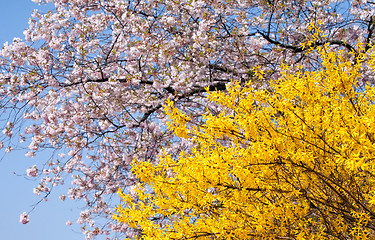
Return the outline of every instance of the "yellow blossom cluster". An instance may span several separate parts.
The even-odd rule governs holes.
[[[171,120],[169,126],[180,137],[192,141],[196,146],[189,151],[181,153],[177,159],[167,155],[161,156],[158,165],[134,161],[133,173],[143,182],[134,189],[139,200],[135,201],[129,192],[119,192],[124,203],[117,208],[115,219],[137,230],[139,238],[146,239],[375,239],[375,87],[369,84],[361,89],[355,84],[361,79],[364,67],[374,69],[374,55],[368,56],[363,55],[355,56],[355,61],[349,61],[346,53],[328,51],[327,45],[316,48],[320,56],[320,65],[318,69],[309,71],[301,67],[296,71],[284,65],[282,76],[267,89],[253,89],[250,83],[245,86],[235,82],[226,92],[209,92],[208,98],[223,108],[219,115],[207,114],[203,117],[203,124],[192,123],[188,117],[170,102],[164,107]]]

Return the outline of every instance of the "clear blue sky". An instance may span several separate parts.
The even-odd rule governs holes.
[[[25,152],[21,151],[10,154],[6,154],[0,162],[0,188],[2,191],[0,199],[0,239],[9,240],[79,240],[84,238],[79,231],[79,226],[74,222],[79,213],[78,206],[82,206],[82,203],[75,203],[70,200],[62,202],[57,198],[63,190],[59,190],[50,196],[48,202],[43,202],[30,214],[30,222],[25,225],[19,223],[19,215],[23,212],[28,212],[36,202],[40,199],[32,192],[37,183],[18,175],[24,175],[28,167],[33,165],[38,162],[45,162],[48,158],[48,154],[44,154],[31,159],[24,156]],[[34,8],[41,8],[30,0],[0,0],[0,46],[2,47],[5,41],[11,42],[14,37],[18,37],[23,38],[23,31],[27,26],[28,20]],[[71,220],[75,223],[70,227],[65,225],[66,220]],[[5,155],[1,151],[0,156]],[[46,7],[42,8],[45,12]]]

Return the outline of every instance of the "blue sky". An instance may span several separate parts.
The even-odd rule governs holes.
[[[75,220],[79,213],[78,207],[84,205],[70,200],[62,202],[57,198],[63,191],[58,189],[50,196],[48,202],[43,202],[30,214],[30,222],[25,225],[19,223],[19,215],[23,212],[27,212],[32,209],[32,205],[41,200],[32,192],[37,182],[24,177],[27,168],[38,162],[44,162],[48,160],[49,154],[38,155],[31,159],[24,156],[25,151],[20,151],[9,154],[0,153],[0,157],[4,156],[0,163],[0,188],[2,192],[0,199],[0,239],[8,240],[22,240],[26,239],[31,240],[74,240],[85,239],[79,230],[79,226],[75,223],[70,227],[65,225],[66,220]],[[30,0],[0,0],[0,47],[7,41],[11,42],[14,37],[18,37],[23,38],[23,31],[27,26],[28,20],[33,10],[40,7]],[[45,11],[46,7],[42,9]]]

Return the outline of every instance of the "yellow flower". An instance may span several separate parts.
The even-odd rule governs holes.
[[[356,83],[361,76],[364,65],[374,70],[375,54],[371,54],[368,60],[363,55],[357,56],[358,61],[352,61],[342,52],[330,52],[327,45],[315,49],[320,55],[321,67],[313,71],[306,71],[301,67],[293,68],[285,66],[281,77],[271,84],[271,89],[261,90],[235,83],[225,92],[209,92],[208,99],[222,107],[222,112],[216,116],[209,114],[202,117],[202,122],[198,123],[177,108],[172,101],[168,101],[164,109],[170,119],[169,126],[177,136],[192,142],[195,146],[187,153],[181,153],[176,159],[169,155],[160,155],[161,161],[155,165],[148,163],[134,163],[133,172],[143,184],[137,188],[138,200],[133,202],[130,194],[119,192],[124,204],[119,206],[114,219],[140,231],[144,239],[343,239],[370,239],[374,236],[375,212],[375,169],[374,165],[375,143],[375,88],[369,84],[363,92],[356,89]],[[258,68],[257,74],[262,77],[262,70]],[[319,28],[310,26],[318,32]]]

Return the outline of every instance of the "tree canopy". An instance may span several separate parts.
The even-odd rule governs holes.
[[[251,82],[245,86],[235,81],[226,92],[208,92],[207,98],[222,109],[218,114],[207,113],[202,116],[204,123],[198,124],[187,114],[176,107],[173,101],[168,101],[165,110],[170,119],[169,127],[179,136],[195,143],[193,147],[176,158],[167,153],[162,155],[158,164],[135,161],[131,170],[140,180],[133,193],[119,192],[123,202],[114,218],[134,228],[143,239],[373,239],[375,232],[375,166],[374,162],[375,144],[375,85],[369,85],[364,89],[358,89],[358,82],[364,68],[375,70],[375,55],[371,48],[371,57],[365,61],[364,55],[358,55],[354,64],[343,51],[333,52],[325,45],[316,49],[320,56],[321,67],[317,70],[306,70],[302,65],[297,72],[284,65],[281,77],[271,83],[269,89],[256,89]],[[138,201],[132,201],[135,193]]]
[[[39,4],[49,3],[52,9],[44,13],[34,11],[23,39],[16,38],[13,42],[5,44],[0,53],[0,107],[3,111],[0,124],[3,134],[0,138],[0,145],[8,152],[19,147],[18,141],[28,143],[27,157],[35,157],[41,150],[52,149],[51,158],[43,163],[33,162],[27,172],[28,177],[41,179],[33,191],[43,198],[48,196],[53,189],[63,184],[69,185],[69,190],[61,199],[69,198],[84,201],[87,205],[78,219],[84,233],[88,239],[104,234],[109,237],[134,235],[133,229],[124,224],[117,224],[112,218],[114,207],[119,202],[116,193],[120,188],[131,192],[139,181],[130,171],[133,158],[140,162],[158,163],[161,150],[177,157],[181,150],[189,151],[193,144],[175,137],[165,124],[168,118],[163,111],[163,106],[168,99],[198,123],[208,111],[214,115],[221,112],[221,106],[210,103],[205,95],[207,91],[226,91],[232,80],[236,80],[244,86],[251,82],[255,88],[269,89],[269,82],[280,78],[283,61],[292,67],[298,64],[306,69],[319,69],[320,62],[316,51],[310,51],[310,47],[323,47],[327,42],[332,50],[343,50],[358,55],[368,52],[373,44],[375,7],[372,1],[342,0],[324,0],[320,1],[298,0],[251,0],[245,1],[218,0],[33,0]],[[359,84],[366,84],[372,81],[372,71],[363,67]],[[263,78],[257,77],[257,72],[262,71]],[[27,219],[30,210],[20,218]],[[134,202],[139,201],[134,194]]]

